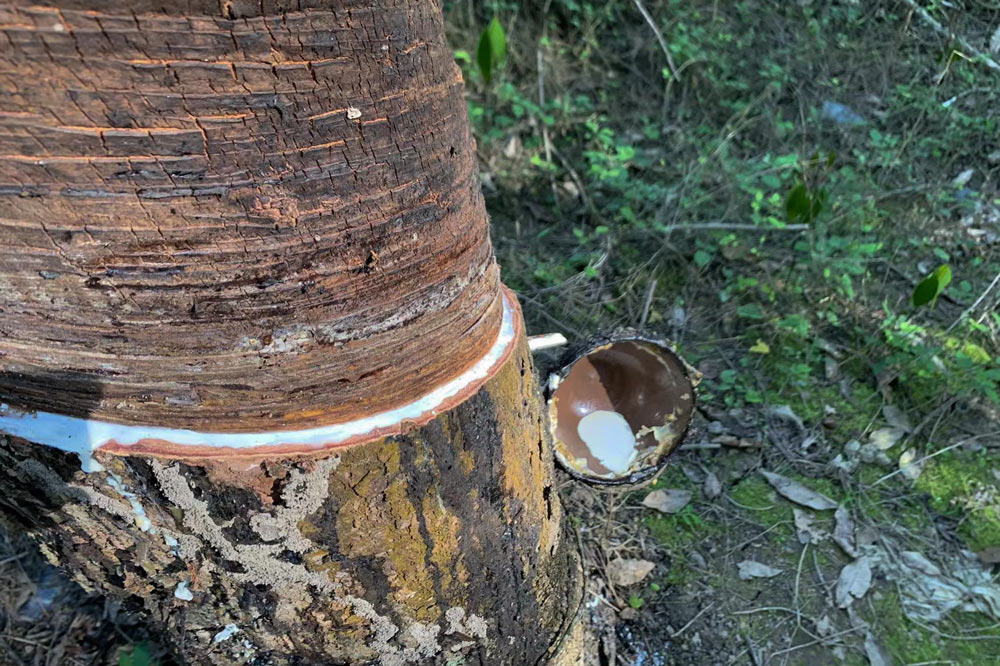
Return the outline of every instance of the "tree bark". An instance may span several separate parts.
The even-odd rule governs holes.
[[[70,571],[81,584],[127,600],[129,608],[145,611],[187,664],[538,664],[551,655],[573,617],[578,597],[576,563],[560,533],[560,507],[552,486],[551,453],[523,335],[514,353],[481,390],[456,408],[407,433],[310,457],[169,460],[98,452],[107,472],[84,475],[73,455],[16,438],[0,438],[0,475],[4,489],[0,509],[35,535],[48,559]]]
[[[66,568],[81,584],[118,597],[147,615],[188,664],[429,664],[530,665],[544,663],[557,649],[574,615],[579,576],[572,545],[561,538],[559,504],[552,487],[551,447],[516,301],[499,284],[464,106],[462,79],[444,40],[440,5],[433,0],[395,2],[246,0],[16,2],[0,5],[0,428],[0,515],[32,533],[50,560]],[[84,473],[74,453],[97,462]]]
[[[0,361],[7,373],[0,395],[27,408],[114,421],[222,432],[308,427],[384,410],[432,389],[475,363],[495,339],[501,315],[498,281],[463,98],[464,85],[444,36],[441,9],[433,0],[387,2],[238,0],[30,2],[0,4]],[[53,383],[52,371],[65,369],[74,376]],[[427,355],[427,348],[447,348],[450,353]]]

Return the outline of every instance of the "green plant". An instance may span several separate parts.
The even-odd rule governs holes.
[[[131,650],[120,649],[118,655],[118,662],[119,666],[157,666],[158,660],[153,657],[150,652],[148,643],[142,641],[132,646]]]
[[[495,16],[481,33],[476,53],[476,60],[485,83],[490,84],[493,74],[503,62],[506,56],[507,47],[505,30]]]
[[[916,285],[911,298],[914,306],[920,306],[928,304],[935,305],[938,298],[952,280],[952,272],[950,266],[944,264],[935,269],[933,272]]]

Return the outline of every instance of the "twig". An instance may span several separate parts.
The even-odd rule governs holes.
[[[713,602],[702,609],[683,626],[670,637],[674,639],[679,636],[687,629],[702,615],[714,607],[717,602]]]
[[[678,73],[665,39],[654,20],[640,0],[633,0],[635,5],[645,20],[652,30],[665,56],[669,69],[674,80],[680,82]]]
[[[600,213],[590,199],[585,188],[582,180],[568,160],[566,160],[554,144],[549,144],[548,148],[558,160],[573,181],[579,193],[579,195],[589,212],[594,219],[600,219]]]
[[[666,228],[667,233],[674,231],[703,230],[741,230],[765,232],[772,232],[789,231],[793,232],[809,230],[810,226],[807,224],[792,224],[781,227],[763,227],[751,224],[746,224],[720,222],[716,223],[706,223],[670,226]]]
[[[843,631],[838,632],[822,638],[788,648],[774,652],[770,656],[772,659],[779,655],[788,653],[818,644],[827,642],[835,638],[857,631],[863,627],[857,626],[859,627],[853,627]]]
[[[741,543],[735,547],[728,550],[726,555],[729,555],[740,550],[751,543],[762,537],[773,530],[781,526],[789,524],[792,521],[780,521],[760,533]]]
[[[638,327],[640,330],[646,327],[647,320],[657,283],[657,279],[653,278],[649,283],[647,287],[642,311]]]
[[[950,640],[963,641],[981,641],[1000,640],[1000,636],[994,635],[958,636],[946,633],[911,618],[907,618],[918,626],[928,631]]]
[[[764,607],[732,612],[731,615],[749,615],[764,612],[780,611],[794,615],[798,613],[793,609],[784,607],[768,606],[769,607]]]
[[[808,550],[809,542],[807,541],[803,546],[798,565],[794,585],[794,592],[793,605],[795,609],[796,623],[796,629],[801,628],[801,613],[799,603],[800,579],[806,552]]]
[[[23,551],[22,553],[0,560],[0,566],[19,560],[26,556],[28,553]]]
[[[538,78],[538,104],[540,109],[544,109],[545,103],[544,72],[544,62],[541,46],[536,49],[536,58]],[[541,127],[543,142],[547,163],[552,164],[552,146],[547,126],[543,121]],[[550,169],[548,174],[554,201],[558,204],[558,189],[555,182],[554,175]]]
[[[533,305],[537,308],[537,312],[543,317],[555,325],[565,330],[580,339],[588,337],[577,329],[557,319],[548,313],[545,305],[533,298],[522,292],[517,292],[518,297]]]
[[[963,440],[923,457],[918,460],[911,463],[906,467],[918,466],[927,460],[931,459],[946,452],[968,443],[969,439],[963,439]],[[869,488],[873,488],[879,485],[883,482],[901,473],[903,469],[902,467],[882,477],[872,484]]]
[[[682,444],[678,449],[678,451],[703,450],[714,450],[721,449],[723,445],[716,443],[690,443],[688,444]]]
[[[985,290],[981,294],[972,305],[962,312],[960,316],[946,329],[946,334],[952,330],[966,317],[972,314],[979,305],[996,286],[1000,281],[1000,272],[997,275]]]
[[[962,48],[971,53],[988,67],[996,71],[1000,71],[1000,65],[995,61],[981,51],[972,46],[969,42],[962,37],[948,31],[922,7],[914,0],[904,0],[930,27],[940,34],[950,39],[954,39]]]

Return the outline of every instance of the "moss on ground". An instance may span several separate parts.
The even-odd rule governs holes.
[[[931,508],[958,521],[958,534],[970,549],[977,550],[1000,546],[1000,496],[993,470],[996,463],[984,453],[969,457],[945,454],[929,462],[916,483],[916,489],[929,495]]]
[[[732,490],[730,496],[746,519],[767,529],[769,541],[777,545],[784,546],[796,537],[793,522],[792,505],[774,491],[761,476],[752,475],[739,482]]]
[[[998,663],[997,651],[1000,629],[981,614],[963,613],[954,613],[938,626],[938,630],[943,634],[964,636],[965,640],[951,640],[911,621],[904,615],[899,597],[895,591],[888,590],[872,600],[868,620],[877,621],[879,643],[888,651],[893,663],[903,664],[934,663],[968,666],[991,666]]]
[[[651,484],[649,490],[664,489],[669,488],[691,490],[693,494],[693,501],[676,514],[667,514],[651,511],[644,515],[642,521],[652,537],[667,553],[670,559],[670,568],[668,573],[655,584],[681,586],[690,582],[699,575],[690,567],[690,552],[707,540],[715,538],[722,532],[724,526],[713,519],[699,514],[693,505],[701,496],[701,490],[685,476],[680,467],[668,465],[660,477]],[[636,493],[637,500],[643,498],[648,490],[643,490]]]

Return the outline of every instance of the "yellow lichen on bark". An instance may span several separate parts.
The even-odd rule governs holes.
[[[460,557],[459,542],[459,530],[461,526],[461,520],[449,512],[443,503],[436,484],[423,501],[423,513],[428,532],[433,544],[430,559],[439,573],[442,592],[449,595],[453,594],[453,582],[461,582],[467,578],[468,573]]]
[[[551,497],[552,475],[550,446],[541,406],[542,402],[532,369],[526,339],[521,338],[511,361],[485,386],[496,404],[509,405],[510,409],[498,410],[498,424],[501,432],[504,467],[502,474],[504,484],[511,497],[519,499],[523,510],[531,513],[530,517],[520,517],[539,528],[539,550],[552,554],[559,543],[560,505]]]
[[[337,533],[341,554],[350,558],[373,557],[384,559],[384,572],[392,588],[392,597],[398,606],[410,610],[413,618],[421,621],[436,620],[442,612],[436,607],[433,581],[427,566],[427,547],[420,532],[417,507],[409,497],[406,477],[401,466],[400,441],[392,439],[386,439],[350,449],[343,454],[331,491],[342,503],[337,516]]]

